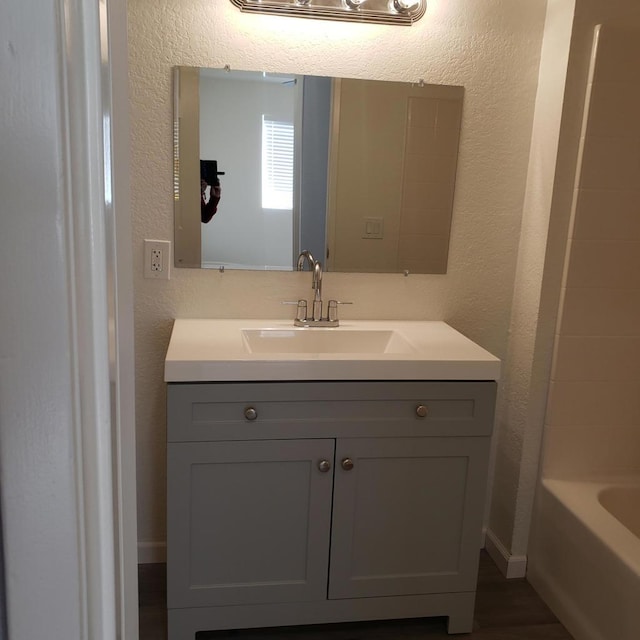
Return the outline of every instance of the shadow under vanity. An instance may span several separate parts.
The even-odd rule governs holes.
[[[295,329],[290,321],[176,320],[165,364],[165,379],[168,383],[168,640],[193,640],[197,631],[381,619],[448,616],[448,633],[470,633],[472,626],[491,432],[500,362],[443,322],[346,322],[338,329]],[[241,335],[261,329],[284,336],[295,331],[363,332],[384,330],[401,335],[408,349],[382,348],[379,353],[252,353]]]

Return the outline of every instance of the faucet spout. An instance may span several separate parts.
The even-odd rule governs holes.
[[[297,270],[302,272],[305,262],[307,262],[312,272],[312,287],[314,294],[312,317],[314,321],[318,321],[322,320],[322,264],[314,259],[310,251],[304,250],[298,255],[297,266]]]
[[[313,319],[318,321],[322,319],[322,264],[317,260],[314,265],[313,272],[312,288],[314,289],[313,314]]]
[[[316,262],[313,257],[310,251],[304,249],[299,255],[297,261],[297,271],[303,271],[305,261],[307,261],[311,270],[313,270]]]
[[[322,285],[322,266],[320,262],[316,261],[314,265],[313,272],[312,287],[315,291],[316,299],[321,297]]]

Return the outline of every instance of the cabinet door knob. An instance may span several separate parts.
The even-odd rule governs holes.
[[[248,420],[252,421],[256,419],[258,415],[256,409],[253,407],[247,407],[244,412],[245,418]]]
[[[418,405],[416,408],[416,412],[417,416],[422,418],[427,416],[428,412],[428,407],[424,405]]]
[[[354,466],[354,463],[352,459],[348,458],[344,458],[341,463],[342,468],[347,471],[352,470]]]
[[[318,469],[322,472],[324,473],[329,471],[331,467],[331,465],[329,461],[325,459],[318,461]]]

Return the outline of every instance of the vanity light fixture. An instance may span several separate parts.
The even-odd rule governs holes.
[[[243,12],[303,17],[320,19],[353,21],[383,24],[392,24],[409,26],[423,16],[426,11],[426,0],[229,0]]]

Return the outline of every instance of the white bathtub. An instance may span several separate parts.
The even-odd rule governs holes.
[[[527,577],[577,640],[640,640],[640,478],[620,478],[593,482],[543,479],[537,498],[536,512],[530,544]]]
[[[600,504],[632,533],[636,539],[640,539],[640,484],[633,484],[631,485],[607,485],[599,490],[598,497]],[[632,557],[637,557],[633,555],[631,550]]]

